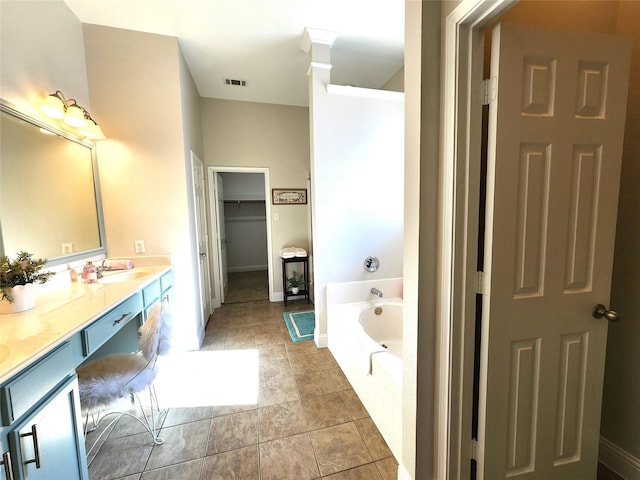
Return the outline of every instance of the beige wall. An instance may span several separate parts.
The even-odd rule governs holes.
[[[204,144],[204,161],[206,166],[235,167],[269,167],[270,188],[306,188],[309,175],[309,128],[308,107],[299,107],[203,98],[201,104]],[[308,205],[271,205],[271,230],[273,269],[272,276],[275,293],[282,292],[282,274],[278,251],[285,246],[297,246],[310,249],[310,240],[307,229],[309,210]],[[275,213],[279,213],[279,221],[272,220]]]
[[[197,348],[203,332],[196,306],[197,286],[194,273],[194,250],[190,231],[188,186],[189,158],[185,156],[192,144],[199,151],[198,138],[199,122],[190,111],[193,102],[188,92],[183,93],[182,88],[189,85],[181,68],[181,56],[176,38],[92,25],[84,25],[85,45],[88,77],[95,115],[108,139],[99,143],[98,154],[109,256],[125,256],[135,258],[134,240],[145,240],[147,255],[166,254],[171,255],[175,273],[175,310],[180,312],[176,329],[178,345],[185,348]]]
[[[3,0],[0,4],[0,45],[1,51],[0,62],[0,97],[12,103],[25,113],[43,121],[49,121],[39,113],[38,107],[47,94],[60,90],[70,98],[75,98],[79,103],[93,113],[89,100],[89,91],[86,72],[81,24],[68,7],[61,1],[38,1],[24,2]]]

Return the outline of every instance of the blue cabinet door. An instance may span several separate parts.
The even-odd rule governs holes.
[[[88,480],[88,475],[78,393],[77,379],[74,375],[43,400],[33,413],[18,424],[9,434],[9,444],[15,460],[13,466],[16,479],[33,480]]]

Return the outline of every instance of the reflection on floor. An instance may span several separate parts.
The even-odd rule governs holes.
[[[268,283],[268,270],[244,272],[234,272],[228,274],[228,291],[225,297],[224,304],[229,304],[269,300]]]
[[[282,317],[285,308],[282,303],[252,302],[224,306],[215,312],[208,324],[204,343],[200,351],[181,354],[163,368],[158,388],[161,403],[166,400],[168,411],[164,417],[161,435],[163,445],[153,446],[149,435],[143,432],[136,422],[125,417],[119,421],[89,465],[91,480],[121,479],[126,480],[217,480],[221,479],[274,480],[354,479],[389,480],[397,478],[397,463],[375,426],[328,350],[316,348],[313,341],[295,343],[291,341]],[[302,301],[293,301],[285,310],[310,308]]]

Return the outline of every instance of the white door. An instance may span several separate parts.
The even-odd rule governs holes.
[[[199,286],[202,310],[202,317],[201,321],[202,327],[206,326],[208,319],[212,312],[212,293],[209,268],[208,238],[205,205],[204,180],[204,169],[202,161],[191,151],[194,212],[195,212],[196,233],[197,239],[199,260],[198,265]]]
[[[214,259],[215,279],[215,289],[216,307],[219,307],[224,301],[228,288],[227,255],[227,242],[225,228],[224,201],[224,194],[223,179],[219,172],[212,172],[213,178],[210,177],[210,185],[213,189],[212,196],[212,208],[214,209],[215,235],[215,244],[217,252]]]
[[[629,67],[630,43],[615,37],[502,24],[495,28],[492,43],[491,76],[497,80],[497,99],[490,105],[485,252],[486,291],[483,299],[478,452],[478,478],[489,480],[509,478],[544,480],[562,479],[587,480],[596,478],[601,402],[608,321],[591,316],[595,304],[608,305],[609,299]]]

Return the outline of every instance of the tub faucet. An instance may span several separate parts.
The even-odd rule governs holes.
[[[383,292],[378,289],[374,287],[371,289],[371,293],[377,296],[378,297],[382,298],[383,296]]]

